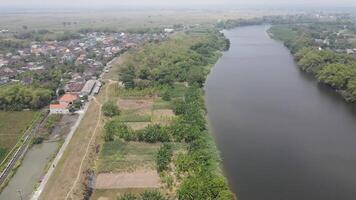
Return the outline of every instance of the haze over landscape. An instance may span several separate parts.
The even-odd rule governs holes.
[[[356,200],[356,0],[89,0],[0,0],[0,200],[243,200]]]
[[[181,8],[205,8],[213,6],[225,7],[226,8],[233,6],[239,7],[240,6],[248,6],[260,8],[274,6],[278,7],[289,6],[301,6],[306,7],[310,6],[317,7],[322,7],[339,6],[344,7],[355,6],[356,2],[353,0],[340,0],[336,1],[332,0],[300,0],[296,1],[282,0],[252,0],[248,1],[242,0],[118,0],[120,1],[112,0],[78,0],[74,1],[68,0],[53,0],[49,1],[43,0],[1,0],[1,7],[9,7],[24,8],[28,7],[33,8],[39,7],[56,8],[81,8],[98,8],[127,7],[138,8],[147,7],[151,8],[158,7]]]

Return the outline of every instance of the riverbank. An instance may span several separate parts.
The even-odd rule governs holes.
[[[309,26],[303,26],[295,24],[292,24],[288,26],[272,26],[267,33],[274,39],[280,41],[290,50],[299,68],[303,71],[312,74],[316,80],[323,84],[327,85],[334,89],[338,93],[348,102],[356,102],[356,57],[351,54],[340,52],[340,49],[330,48],[326,45],[328,42],[322,45],[315,42],[319,40],[309,32],[313,32],[313,28]],[[316,21],[314,26],[326,26],[326,30],[328,26]],[[343,29],[339,28],[340,33]]]
[[[213,140],[206,126],[206,115],[201,86],[214,63],[218,60],[224,47],[224,38],[216,32],[210,35],[208,31],[194,36],[187,34],[178,34],[166,41],[156,44],[148,44],[135,51],[129,52],[120,64],[114,67],[119,70],[122,83],[111,85],[110,94],[107,99],[117,105],[121,111],[120,115],[112,117],[105,117],[104,136],[105,140],[100,150],[95,172],[99,183],[95,183],[95,189],[91,199],[120,199],[124,194],[143,195],[143,191],[155,191],[164,198],[174,198],[187,200],[192,199],[233,199],[220,167],[220,158]],[[115,180],[124,175],[143,181],[141,183],[133,182],[129,180]],[[143,185],[148,179],[156,180],[157,176],[152,174],[158,174],[159,184]],[[110,177],[109,186],[103,186],[100,182],[102,176]],[[150,78],[151,70],[155,71],[156,76],[155,80]],[[131,75],[143,73],[137,80]],[[171,68],[169,73],[162,73],[169,67]],[[182,71],[185,70],[193,70],[190,74]],[[130,64],[133,68],[126,71]],[[200,54],[205,52],[205,58]],[[132,70],[137,72],[131,74]],[[189,78],[184,76],[188,74]]]

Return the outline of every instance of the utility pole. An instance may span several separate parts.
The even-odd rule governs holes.
[[[19,194],[20,200],[24,200],[23,199],[22,189],[18,189],[17,191]]]

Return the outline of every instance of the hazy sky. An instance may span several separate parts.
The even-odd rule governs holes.
[[[286,4],[304,5],[308,6],[309,5],[338,5],[343,6],[356,5],[356,0],[0,0],[0,6],[25,6],[23,7],[29,6],[33,7],[38,6],[53,6],[78,7],[83,6],[87,7],[94,6],[92,7],[99,6],[103,7],[110,6],[169,6],[200,5],[204,6],[219,5],[223,6],[234,5],[261,5],[259,6],[268,5],[288,5]]]

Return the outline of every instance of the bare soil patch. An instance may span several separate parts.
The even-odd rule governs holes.
[[[160,186],[160,179],[158,173],[154,170],[147,171],[141,170],[137,170],[139,171],[129,172],[117,173],[113,174],[111,173],[107,173],[99,174],[97,177],[95,184],[95,188],[98,189],[114,189],[137,188],[159,188]]]
[[[151,99],[119,99],[118,101],[118,105],[120,109],[125,110],[141,110],[139,111],[146,110],[151,110],[153,106],[153,100]]]

